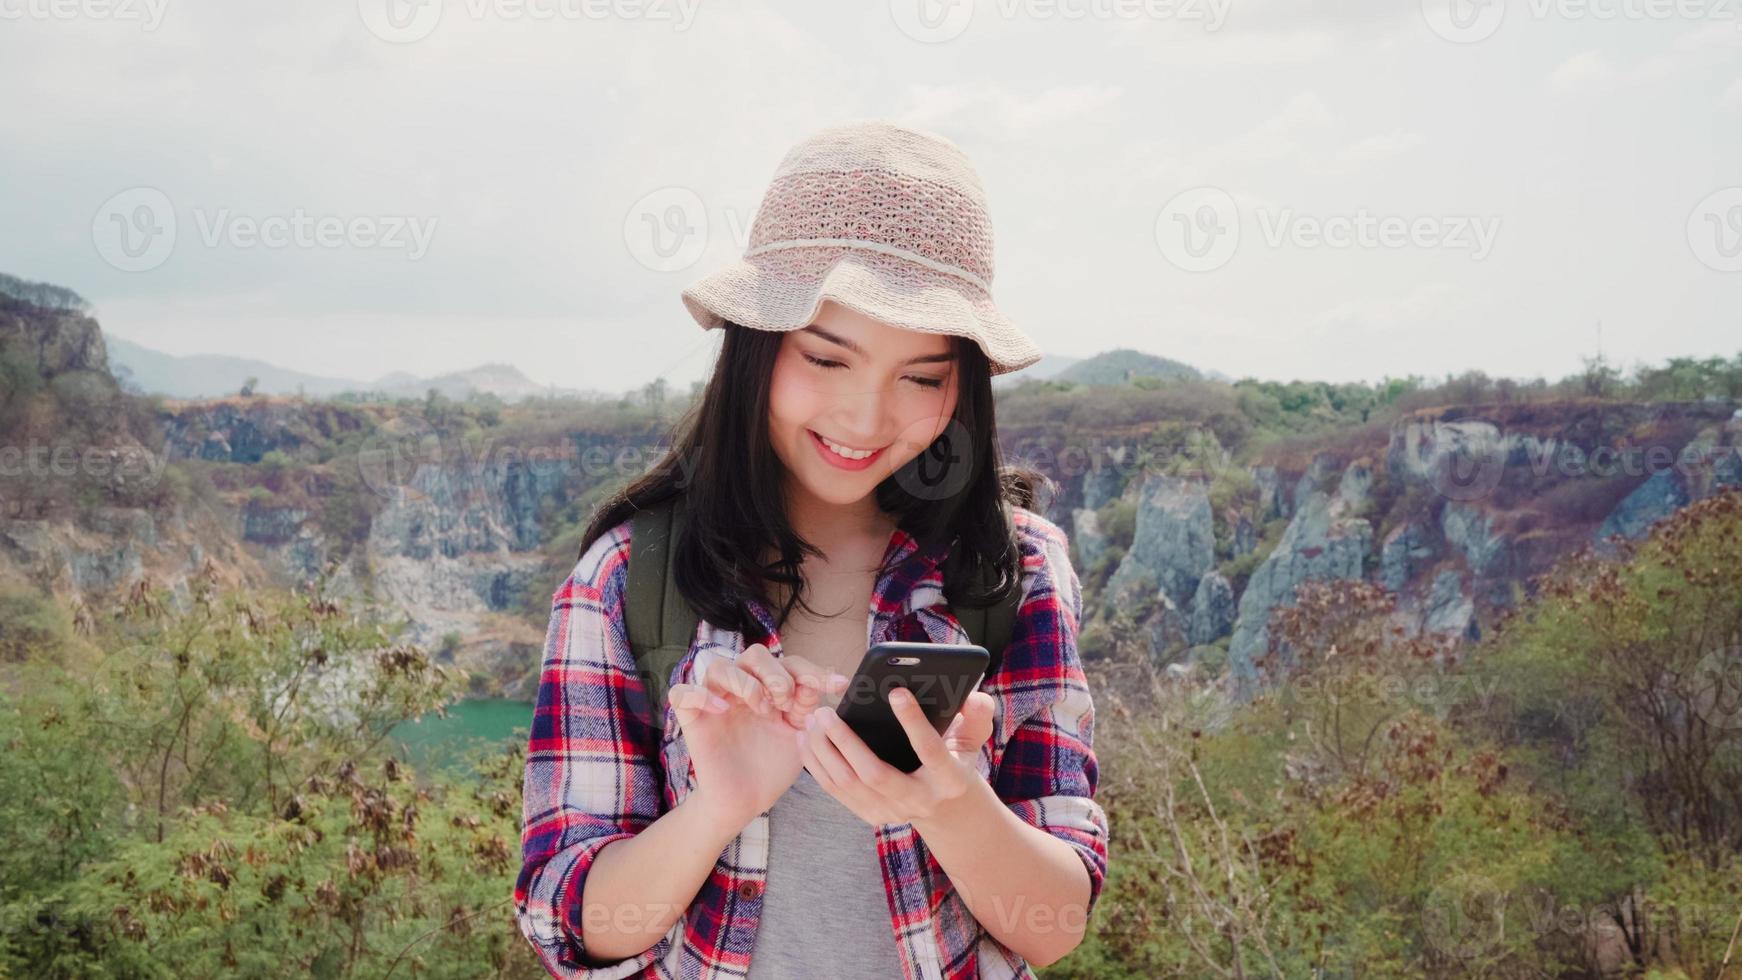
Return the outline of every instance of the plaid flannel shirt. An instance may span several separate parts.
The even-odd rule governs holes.
[[[769,815],[759,815],[722,851],[709,878],[670,932],[638,956],[595,967],[584,962],[581,901],[585,879],[600,849],[645,828],[694,789],[694,775],[680,730],[668,706],[662,740],[657,737],[623,622],[631,524],[627,520],[595,540],[554,595],[524,777],[523,863],[513,890],[518,925],[552,976],[601,980],[626,977],[741,978],[747,975],[769,860]],[[1107,865],[1107,822],[1093,796],[1099,774],[1092,749],[1093,707],[1075,645],[1081,604],[1079,578],[1068,560],[1066,535],[1055,524],[1025,508],[1012,509],[1021,549],[1023,598],[1002,664],[980,685],[998,704],[993,735],[980,754],[978,769],[1017,816],[1074,846],[1089,872],[1092,906],[1102,890]],[[911,823],[866,828],[875,835],[905,980],[1033,977],[1027,963],[981,928]],[[950,643],[970,642],[943,599],[940,563],[949,546],[920,550],[914,537],[897,528],[884,555],[896,564],[876,583],[867,624],[867,645],[887,640]],[[700,621],[690,649],[673,669],[673,682],[689,682],[712,657],[734,658],[750,643],[763,642],[775,657],[782,655],[772,613],[761,602],[750,603],[762,632],[753,638]]]

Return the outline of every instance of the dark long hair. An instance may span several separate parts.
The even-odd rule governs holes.
[[[796,602],[808,612],[800,566],[805,556],[824,554],[793,530],[784,506],[783,467],[768,436],[769,392],[774,364],[785,333],[726,323],[723,347],[700,400],[677,424],[671,450],[653,468],[601,504],[583,535],[579,553],[637,511],[685,494],[686,524],[674,547],[675,584],[701,617],[717,627],[752,634],[759,631],[743,602],[751,596],[768,603],[767,582],[784,584],[790,597],[775,618],[782,625]],[[1029,467],[1003,464],[997,440],[990,363],[974,341],[955,336],[960,392],[951,422],[933,444],[875,487],[876,502],[924,549],[953,540],[942,566],[945,596],[953,606],[987,606],[1005,599],[1020,583],[1020,556],[1009,507],[1033,508],[1037,492],[1054,490],[1052,479]],[[975,590],[971,576],[985,562],[993,567],[989,589]],[[768,565],[760,560],[771,549],[782,557]],[[693,464],[693,476],[686,487],[684,462]]]

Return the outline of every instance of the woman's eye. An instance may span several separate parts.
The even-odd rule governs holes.
[[[809,363],[826,370],[832,370],[846,367],[843,363],[837,361],[819,358],[804,352],[803,357]],[[941,387],[943,383],[942,379],[913,376],[909,376],[909,379],[925,388],[934,389]]]

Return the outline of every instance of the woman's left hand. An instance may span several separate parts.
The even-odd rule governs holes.
[[[872,825],[906,823],[944,818],[951,806],[985,783],[975,767],[975,759],[992,734],[995,703],[989,694],[974,691],[943,736],[936,731],[909,691],[898,687],[890,693],[889,702],[922,765],[912,773],[905,773],[879,759],[831,707],[821,706],[809,714],[806,728],[797,734],[802,762],[820,786],[855,814]]]

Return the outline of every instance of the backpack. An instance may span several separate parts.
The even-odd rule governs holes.
[[[682,494],[636,512],[633,518],[624,614],[633,654],[647,684],[655,731],[662,729],[671,671],[688,650],[700,619],[676,586],[673,570],[674,547],[686,513]],[[1022,590],[1014,587],[1005,601],[992,607],[950,608],[972,642],[987,649],[991,657],[985,676],[993,675],[1011,638]],[[989,586],[987,567],[981,564],[977,577],[981,592]]]

